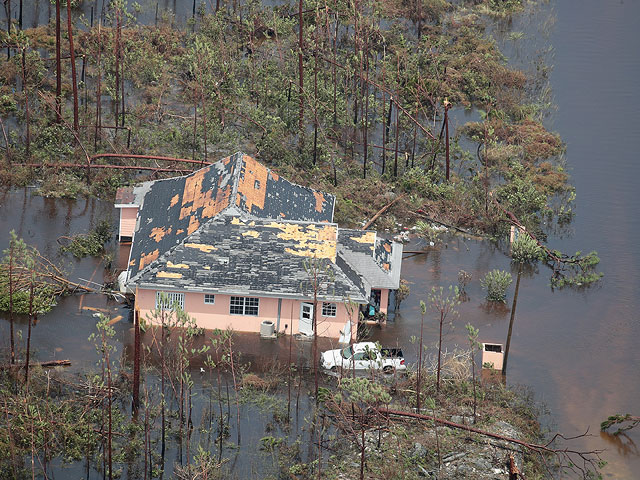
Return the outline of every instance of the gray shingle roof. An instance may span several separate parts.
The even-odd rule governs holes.
[[[365,231],[340,228],[338,235],[338,255],[356,271],[367,289],[374,288],[380,288],[397,289],[400,281],[400,269],[402,250],[402,245],[395,242],[378,237],[376,231]]]
[[[376,238],[376,232],[340,229],[332,223],[335,200],[334,196],[289,182],[247,155],[238,153],[185,176],[143,183],[121,195],[140,206],[129,263],[129,283],[155,288],[234,294],[308,298],[313,292],[306,267],[312,257],[322,263],[319,298],[328,301],[342,301],[347,298],[360,303],[366,302],[372,286],[380,288],[398,288],[402,246]]]
[[[331,195],[291,183],[248,156],[238,153],[185,176],[143,183],[135,188],[133,193],[136,200],[141,203],[129,264],[130,278],[135,278],[137,274],[161,255],[183,241],[203,224],[225,210],[252,215],[257,217],[316,222],[332,222],[335,198]]]
[[[347,298],[363,303],[367,297],[362,285],[351,281],[336,264],[337,225],[328,223],[292,222],[263,219],[252,219],[226,214],[222,214],[210,221],[165,255],[161,256],[136,279],[136,283],[169,289],[217,293],[304,298],[313,295],[312,277],[308,270],[312,258],[318,259],[318,298],[328,301],[342,301]]]

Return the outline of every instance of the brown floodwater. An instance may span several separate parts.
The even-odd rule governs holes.
[[[601,457],[608,462],[603,472],[606,478],[634,479],[640,470],[640,429],[615,437],[599,433],[599,423],[612,413],[640,414],[640,324],[639,320],[640,222],[638,193],[640,136],[640,96],[635,85],[640,75],[639,35],[640,1],[605,2],[587,0],[580,2],[549,2],[539,14],[515,19],[502,27],[508,32],[542,32],[526,45],[496,29],[495,36],[513,63],[525,65],[542,49],[554,67],[549,77],[557,109],[545,120],[549,128],[559,133],[567,145],[566,161],[572,184],[576,187],[575,217],[568,230],[550,234],[549,245],[567,252],[598,250],[604,277],[596,286],[581,290],[549,288],[549,269],[540,265],[537,272],[523,272],[512,341],[507,384],[529,386],[550,412],[542,420],[549,429],[576,436],[588,429],[594,435],[579,441],[577,445],[590,449],[605,449]],[[450,349],[466,343],[465,323],[470,322],[480,330],[479,340],[505,343],[514,284],[510,287],[507,307],[498,308],[487,305],[478,280],[492,268],[511,269],[508,257],[493,244],[454,236],[424,255],[414,256],[403,262],[403,275],[411,284],[411,295],[386,327],[372,334],[384,343],[401,345],[409,359],[415,359],[415,348],[408,339],[419,334],[419,300],[424,300],[432,286],[456,285],[460,268],[473,274],[452,331],[447,332],[444,345]],[[116,214],[111,204],[94,199],[76,201],[47,199],[32,195],[30,189],[0,192],[0,249],[6,248],[10,228],[51,258],[63,262],[71,280],[102,282],[103,270],[95,259],[78,260],[58,254],[57,237],[85,231],[102,218],[110,218],[116,225]],[[42,316],[32,333],[36,359],[71,358],[74,372],[96,365],[95,348],[86,340],[95,329],[94,308],[102,309],[112,316],[123,315],[123,320],[115,324],[118,348],[131,346],[131,331],[127,308],[99,294],[65,297],[50,314]],[[287,345],[243,336],[237,344],[251,352],[246,358],[255,364],[288,354]],[[24,17],[39,24],[49,17],[49,2],[24,2],[40,10]],[[436,342],[437,332],[433,314],[425,322],[427,343]],[[8,346],[8,322],[0,314],[0,347]],[[236,472],[257,478],[257,470],[240,459]],[[244,428],[251,429],[256,411],[243,411]],[[176,2],[160,1],[159,8],[170,12]],[[183,16],[188,18],[191,2],[177,2],[185,8]],[[264,427],[261,422],[255,429],[258,440]],[[145,23],[153,22],[145,9]]]

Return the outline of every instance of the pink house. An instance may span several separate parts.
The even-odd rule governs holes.
[[[115,206],[119,211],[119,225],[118,234],[120,242],[127,241],[131,241],[135,228],[138,210],[138,205],[134,202],[133,188],[121,188],[117,190]]]
[[[288,326],[288,332],[332,337],[346,343],[355,338],[359,312],[387,311],[389,292],[399,287],[402,245],[378,237],[375,231],[341,229],[333,221],[335,199],[332,195],[291,183],[247,155],[238,153],[185,176],[149,182],[122,189],[117,194],[116,207],[120,209],[120,239],[133,239],[126,277],[127,287],[136,292],[135,305],[143,317],[151,318],[154,310],[176,305],[192,316],[201,328],[231,328],[237,331],[260,332],[266,324],[278,332]],[[313,329],[314,296],[317,307],[315,333]]]

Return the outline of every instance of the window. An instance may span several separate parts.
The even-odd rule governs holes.
[[[205,294],[204,297],[204,304],[213,305],[215,302],[215,295],[213,294]]]
[[[173,310],[178,309],[184,310],[184,293],[172,292],[166,292],[156,291],[156,303],[155,308],[158,310]]]
[[[230,314],[241,315],[246,315],[257,316],[259,307],[259,298],[253,297],[236,297],[232,296],[230,302]]]
[[[337,309],[337,307],[335,303],[323,302],[322,307],[322,316],[327,317],[336,317]]]

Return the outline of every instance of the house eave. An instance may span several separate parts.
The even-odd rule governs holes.
[[[127,286],[133,289],[137,286],[140,289],[157,290],[187,293],[205,293],[236,296],[253,296],[269,298],[278,298],[296,300],[308,300],[313,299],[313,293],[305,295],[299,293],[279,292],[272,292],[253,290],[241,290],[237,289],[213,288],[209,289],[192,286],[179,288],[173,285],[154,283],[142,283],[136,284],[128,281]],[[345,298],[338,296],[318,294],[317,301],[342,303],[346,301],[351,301],[360,304],[365,304],[369,301],[362,296]]]

